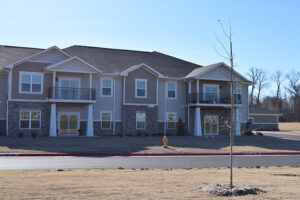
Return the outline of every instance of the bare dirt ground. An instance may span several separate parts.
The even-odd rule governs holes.
[[[300,198],[300,168],[294,167],[263,167],[261,168],[234,168],[234,183],[244,184],[248,184],[259,188],[267,192],[256,195],[250,195],[239,197],[216,197],[202,191],[201,188],[213,183],[228,183],[229,177],[229,168],[191,169],[160,170],[91,170],[55,171],[0,171],[0,184],[1,195],[0,199],[109,199],[129,199],[133,200],[148,199],[210,199],[219,200],[231,199],[235,200],[242,199],[248,200],[259,199],[271,200],[272,199],[284,199],[295,200]]]
[[[279,123],[279,127],[280,131],[284,131],[295,132],[299,132],[300,134],[300,122],[285,122],[283,123]]]
[[[218,137],[208,137],[178,136],[168,137],[169,141],[169,149],[162,149],[162,137],[128,137],[108,136],[106,137],[96,137],[92,138],[82,137],[67,137],[49,138],[45,137],[37,138],[25,137],[21,138],[15,137],[0,137],[0,153],[200,153],[229,152],[229,137],[220,136]],[[242,136],[234,138],[234,152],[262,152],[287,151],[300,151],[300,140],[294,139],[280,138],[265,136]]]

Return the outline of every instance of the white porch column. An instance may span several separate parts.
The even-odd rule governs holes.
[[[199,91],[199,79],[197,79],[196,82],[196,99],[197,97],[196,101],[197,99],[197,103],[199,103],[199,94],[200,96]]]
[[[201,118],[200,107],[196,107],[195,110],[195,115],[194,130],[194,135],[196,136],[200,136],[202,135],[201,126]]]
[[[93,105],[91,104],[89,104],[88,109],[88,114],[87,129],[87,136],[94,136],[93,121]]]
[[[54,104],[51,104],[50,122],[50,134],[49,132],[50,137],[56,137],[57,135],[56,117],[56,104],[52,103]]]
[[[55,91],[55,87],[56,77],[56,73],[57,72],[53,71],[53,75],[52,79],[53,77],[52,83],[53,81],[52,85],[53,89],[52,90],[52,99],[55,99],[56,98]]]
[[[237,107],[235,110],[235,119],[236,117],[235,124],[235,134],[236,136],[240,136],[241,135],[241,131],[240,122],[241,118],[240,120],[239,108]]]

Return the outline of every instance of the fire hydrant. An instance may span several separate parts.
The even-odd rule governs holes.
[[[168,142],[167,136],[164,136],[163,139],[163,148],[168,148],[167,144]]]

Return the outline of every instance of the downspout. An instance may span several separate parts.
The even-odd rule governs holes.
[[[116,96],[115,89],[116,89],[115,85],[116,81],[115,82],[116,73],[115,76],[113,79],[113,90],[114,88],[113,93],[114,97],[113,98],[113,135],[115,135],[115,129],[116,131],[115,124],[116,124],[115,121],[116,120],[115,117],[116,113],[115,112],[116,108],[115,110],[116,102],[116,98],[115,94]]]
[[[166,116],[167,118],[166,113],[166,80],[164,80],[164,136],[166,136]]]

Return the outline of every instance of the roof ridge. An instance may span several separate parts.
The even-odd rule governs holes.
[[[162,53],[157,51],[153,51],[152,53],[161,54],[161,55],[169,57],[175,59],[188,63],[195,65],[197,65],[199,67],[204,67],[202,65],[198,64],[188,61],[175,57],[167,54]]]
[[[136,52],[143,53],[153,53],[149,51],[146,51],[135,50],[125,49],[112,48],[104,47],[99,47],[93,46],[77,45],[74,45],[70,46],[66,48],[63,49],[67,49],[73,47],[77,47],[90,48],[103,49],[107,50],[111,50],[126,51]]]
[[[14,48],[19,48],[28,49],[32,49],[43,50],[45,50],[41,48],[29,47],[16,46],[10,45],[0,45],[0,47]]]

